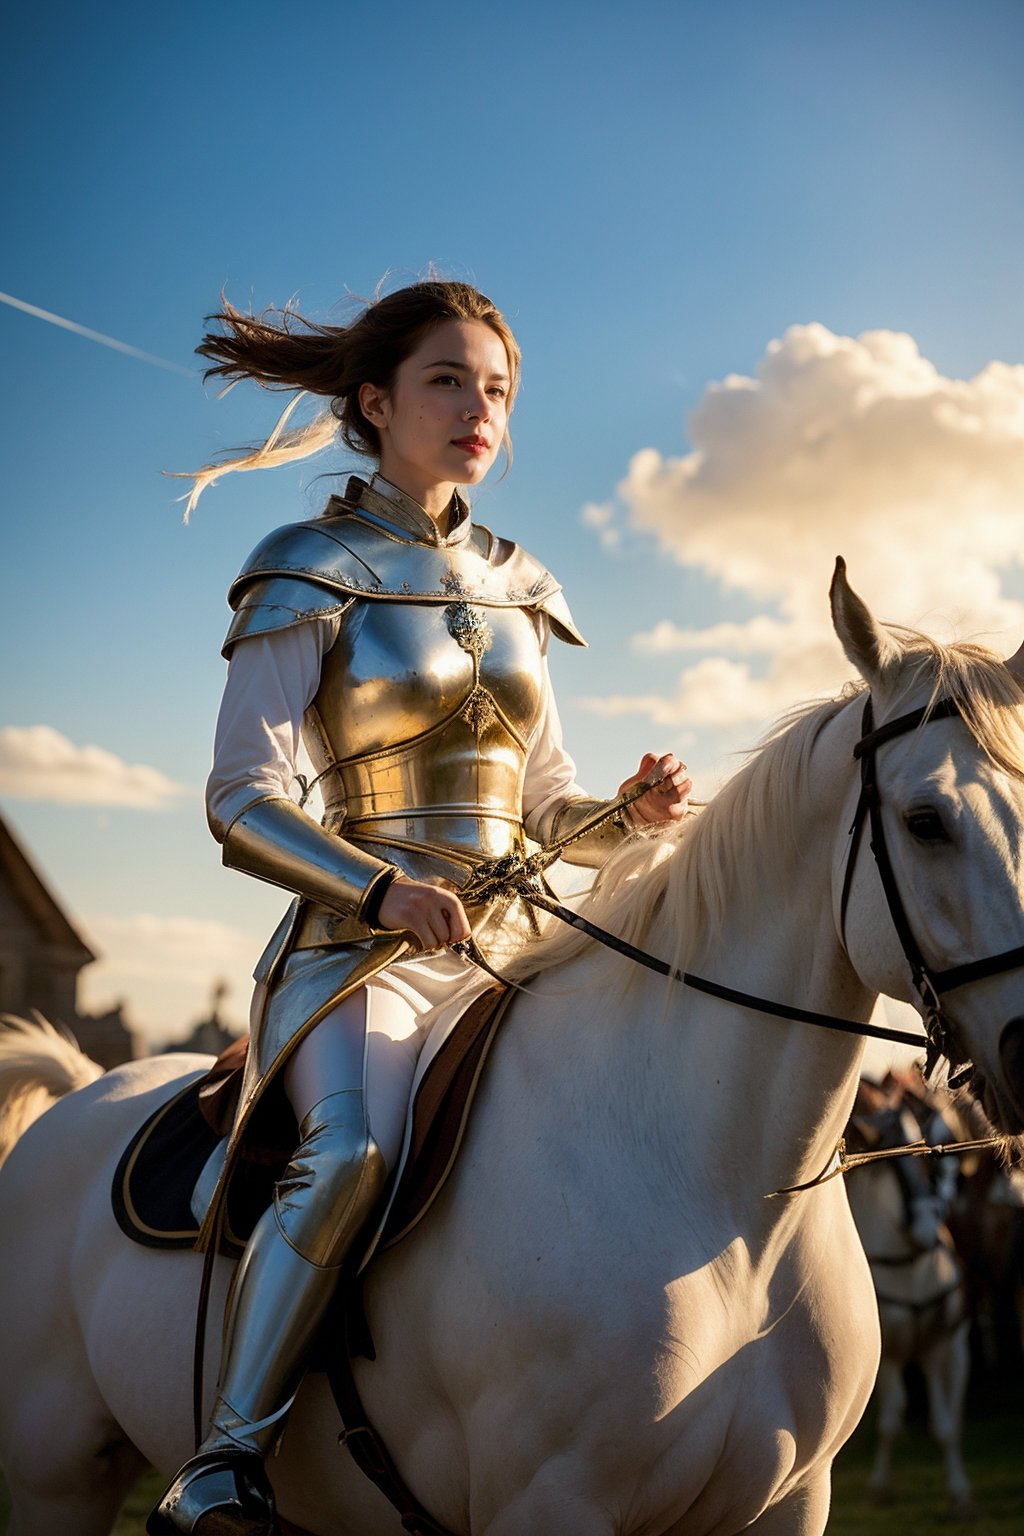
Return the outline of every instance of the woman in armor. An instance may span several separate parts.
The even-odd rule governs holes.
[[[519,379],[520,351],[502,314],[466,284],[427,280],[379,298],[346,327],[315,326],[288,310],[274,321],[225,306],[199,347],[217,376],[323,395],[331,407],[303,431],[285,432],[282,421],[260,451],[198,472],[191,502],[221,473],[302,457],[336,437],[377,463],[368,481],[353,477],[317,519],[280,528],[258,545],[232,587],[227,676],[207,797],[210,824],[226,864],[291,891],[296,899],[258,966],[251,1042],[221,1190],[268,1086],[283,1087],[298,1124],[298,1146],[244,1252],[230,1299],[214,1407],[205,1441],[169,1487],[146,1527],[152,1536],[271,1536],[277,1527],[263,1459],[279,1433],[340,1270],[398,1157],[424,1016],[474,975],[470,962],[450,947],[471,938],[493,959],[498,928],[507,934],[512,914],[491,902],[463,904],[457,892],[477,865],[571,833],[603,805],[582,793],[563,745],[545,660],[549,636],[582,645],[557,582],[533,557],[472,521],[464,491],[482,482],[503,445]],[[566,856],[597,865],[631,828],[681,817],[691,785],[677,757],[647,755],[619,793],[657,768],[661,781],[617,818],[582,835]],[[295,803],[299,739],[312,759],[326,809],[321,825]],[[200,1241],[216,1241],[208,1220]]]

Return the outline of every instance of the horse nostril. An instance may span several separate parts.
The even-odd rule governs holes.
[[[1019,1118],[1018,1126],[1009,1128],[1018,1133],[1024,1126],[1024,1018],[1019,1017],[1009,1021],[1005,1026],[1000,1037],[998,1051],[1007,1091]]]

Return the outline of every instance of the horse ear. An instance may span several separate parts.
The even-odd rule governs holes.
[[[1006,658],[1005,665],[1011,671],[1022,684],[1024,684],[1024,643],[1012,656]]]
[[[837,556],[830,591],[830,600],[834,627],[848,658],[856,667],[870,687],[882,682],[885,673],[901,656],[900,648],[887,631],[877,623],[864,602],[851,588],[846,577],[846,564],[842,556]]]

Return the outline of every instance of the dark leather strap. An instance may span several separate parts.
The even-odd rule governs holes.
[[[354,1380],[347,1328],[345,1347],[328,1351],[327,1366],[328,1379],[344,1428],[338,1442],[346,1447],[356,1464],[399,1513],[403,1530],[414,1536],[452,1536],[451,1532],[436,1522],[415,1497],[404,1482],[383,1441],[369,1420]]]
[[[864,721],[861,738],[854,748],[854,757],[859,760],[866,754],[871,756],[878,747],[893,739],[916,730],[922,724],[941,719],[962,716],[960,706],[951,697],[943,697],[930,704],[892,719],[875,729],[872,724],[871,700],[869,695],[865,702]]]
[[[924,999],[931,978],[903,906],[886,844],[881,817],[881,800],[877,782],[875,748],[883,738],[887,740],[916,728],[926,718],[926,711],[918,710],[892,721],[877,731],[872,729],[872,707],[870,695],[865,702],[862,739],[854,750],[861,763],[862,798],[865,804],[870,828],[870,842],[892,921],[910,968],[915,988]],[[931,717],[939,710],[946,716],[957,712],[947,699],[939,702]]]
[[[1024,965],[1024,946],[1018,946],[989,957],[955,966],[940,972],[931,972],[931,979],[936,991],[941,994],[982,978]]]
[[[892,920],[910,966],[914,984],[931,1013],[943,1045],[947,1044],[938,1001],[941,995],[972,982],[1024,965],[1024,945],[939,971],[929,970],[910,926],[897,885],[885,841],[881,817],[881,800],[875,769],[875,751],[881,745],[934,720],[954,717],[963,714],[956,700],[947,697],[886,722],[882,727],[874,728],[870,695],[865,702],[861,738],[854,749],[854,757],[861,762],[861,791],[850,832],[851,837],[840,906],[840,933],[845,943],[845,921],[860,835],[866,820],[870,823],[872,848]]]
[[[732,988],[688,972],[681,971],[592,923],[575,912],[533,890],[519,892],[533,903],[604,945],[648,968],[705,994],[774,1016],[840,1031],[919,1047],[923,1043],[920,1034],[873,1025],[783,1004]]]

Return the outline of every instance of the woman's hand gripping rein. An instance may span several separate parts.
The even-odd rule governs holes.
[[[643,757],[636,773],[621,784],[618,793],[622,795],[644,778],[658,779],[653,787],[629,806],[626,813],[638,827],[642,827],[676,821],[686,815],[688,800],[694,786],[687,772],[687,765],[673,754],[664,754],[659,757],[647,752]]]
[[[414,933],[425,952],[435,951],[470,939],[471,928],[462,903],[454,890],[444,885],[422,882],[400,875],[391,881],[380,904],[377,924],[384,929],[394,931],[408,931]]]

